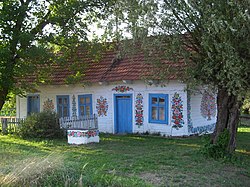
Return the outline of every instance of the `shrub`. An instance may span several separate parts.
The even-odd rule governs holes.
[[[205,137],[205,142],[204,146],[201,150],[202,153],[207,156],[210,157],[217,159],[220,158],[224,158],[229,155],[227,150],[229,138],[229,132],[226,128],[223,133],[222,132],[218,138],[218,141],[214,144],[212,144],[209,136]]]
[[[62,136],[63,135],[63,131],[60,128],[59,121],[56,113],[51,111],[43,111],[43,112],[35,114],[33,114],[27,117],[27,119],[22,122],[20,128],[17,134],[23,138],[57,138]]]

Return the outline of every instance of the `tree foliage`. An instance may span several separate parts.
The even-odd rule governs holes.
[[[9,93],[3,106],[1,111],[0,112],[0,116],[15,116],[16,114],[16,97],[13,93]]]
[[[109,3],[109,1],[102,0],[7,0],[0,2],[0,109],[1,109],[9,92],[21,93],[22,89],[27,89],[32,86],[28,84],[20,84],[22,78],[30,74],[36,73],[37,82],[41,83],[45,82],[49,72],[51,64],[57,60],[59,65],[63,64],[63,55],[71,55],[72,52],[80,42],[86,42],[90,24],[98,17],[103,17],[102,12]],[[60,50],[61,52],[60,57],[54,53]]]

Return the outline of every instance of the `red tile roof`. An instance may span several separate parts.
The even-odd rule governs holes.
[[[183,76],[185,69],[185,64],[182,62],[175,63],[171,62],[161,59],[161,63],[164,64],[164,69],[162,66],[158,68],[153,65],[147,61],[145,56],[142,51],[129,56],[127,55],[121,59],[117,59],[117,52],[113,51],[107,51],[102,54],[100,60],[97,62],[93,62],[91,59],[84,56],[83,52],[79,51],[78,52],[79,61],[78,65],[84,64],[88,65],[80,82],[88,82],[92,83],[97,82],[111,82],[125,80],[139,80],[147,78],[150,79],[160,79],[160,75],[163,71],[168,69],[169,72],[166,77],[163,78],[166,80],[170,80],[179,79]],[[73,64],[73,60],[69,60],[66,65],[61,66],[57,64],[52,66],[52,72],[49,78],[49,84],[56,85],[61,85],[66,84],[65,80],[70,75],[74,74],[74,71],[70,70],[69,66]],[[25,78],[26,81],[30,82],[34,81],[34,76],[30,76]]]

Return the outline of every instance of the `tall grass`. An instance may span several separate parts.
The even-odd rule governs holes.
[[[3,185],[27,185],[29,186],[38,185],[38,182],[48,173],[50,173],[54,171],[63,166],[63,156],[53,153],[45,157],[33,157],[18,161],[16,161],[11,165],[9,169],[11,171],[6,174],[7,175],[0,176],[0,186]]]

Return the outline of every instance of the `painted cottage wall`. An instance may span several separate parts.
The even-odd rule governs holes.
[[[205,128],[202,126],[208,126],[215,122],[215,116],[208,120],[201,115],[200,107],[202,96],[198,94],[190,96],[185,91],[185,84],[175,81],[168,82],[165,87],[152,85],[152,86],[147,85],[142,81],[136,81],[132,84],[121,84],[121,82],[113,83],[109,85],[104,85],[94,84],[90,86],[82,87],[81,85],[69,86],[43,86],[39,88],[39,93],[34,93],[40,95],[40,111],[42,111],[44,103],[49,100],[54,104],[56,111],[57,109],[57,104],[56,97],[60,95],[65,95],[69,96],[70,106],[69,112],[72,117],[76,112],[77,116],[79,111],[78,104],[78,96],[81,95],[92,94],[92,109],[93,113],[98,115],[99,130],[102,132],[115,133],[115,114],[114,112],[115,94],[132,94],[132,132],[134,133],[138,132],[160,133],[167,136],[180,136],[198,133]],[[149,100],[150,94],[168,94],[168,110],[167,114],[168,122],[162,124],[149,122]],[[17,97],[17,117],[27,117],[27,97]]]
[[[187,94],[188,108],[188,128],[189,134],[198,134],[207,132],[211,133],[213,132],[215,127],[217,114],[216,103],[216,95],[205,90],[200,90],[202,91],[191,94],[189,93]]]
[[[101,100],[101,102],[106,101],[106,106],[107,110],[105,114],[102,113],[98,118],[99,127],[100,131],[105,132],[114,133],[114,94],[132,94],[132,132],[141,132],[159,133],[167,135],[187,135],[188,131],[187,124],[187,98],[186,94],[184,90],[185,85],[181,83],[175,82],[169,82],[165,87],[157,86],[152,86],[146,85],[141,81],[135,81],[133,84],[114,84],[103,86],[96,84],[91,86],[83,87],[79,85],[77,86],[43,86],[39,88],[40,92],[34,94],[38,94],[40,97],[40,111],[42,111],[44,102],[51,99],[54,104],[56,111],[56,96],[61,95],[68,95],[70,100],[70,117],[73,113],[72,108],[73,95],[75,97],[76,103],[76,109],[78,114],[78,95],[92,94],[92,105],[93,113],[98,114],[97,110]],[[168,124],[149,123],[149,94],[168,94]],[[175,123],[172,119],[172,105],[171,101],[175,94],[178,93],[182,101],[182,111],[181,111],[183,123],[183,127],[178,129],[172,127]],[[17,117],[27,117],[27,98],[23,98],[17,97]],[[119,90],[119,85],[123,85],[132,89],[123,91],[124,90]],[[142,102],[142,109],[138,109],[138,102]],[[136,116],[136,112],[142,113],[142,117]]]

